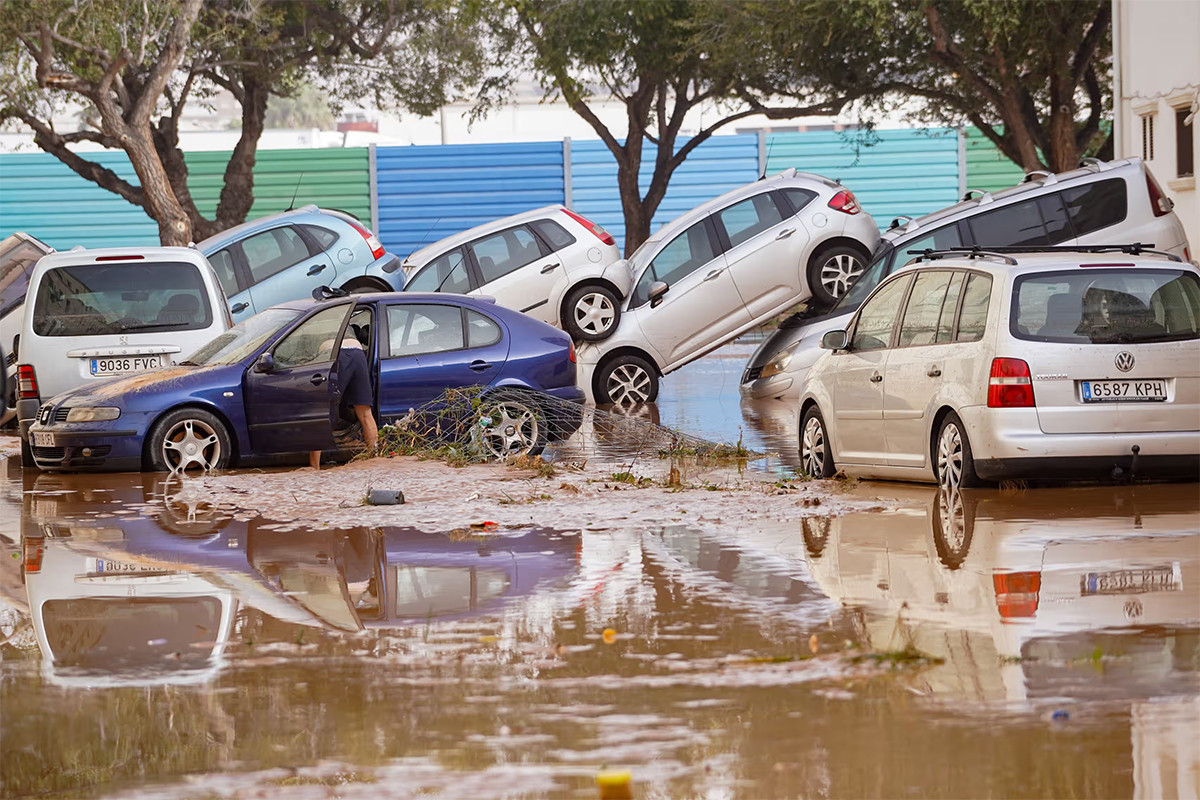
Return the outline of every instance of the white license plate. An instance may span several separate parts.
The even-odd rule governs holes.
[[[138,373],[160,369],[170,364],[167,355],[149,355],[147,356],[127,356],[94,358],[90,359],[90,374],[97,377]]]
[[[1080,583],[1081,595],[1102,595],[1135,594],[1164,591],[1178,591],[1182,589],[1181,575],[1178,564],[1134,569],[1127,569],[1088,573],[1081,576]]]
[[[1102,380],[1080,381],[1081,398],[1084,403],[1122,402],[1164,402],[1167,398],[1167,381],[1163,379],[1145,379],[1141,380]]]
[[[33,446],[40,447],[56,447],[54,433],[44,432],[31,432],[32,442]]]
[[[121,573],[126,574],[131,573],[160,572],[164,571],[162,567],[110,559],[88,557],[87,562],[88,572],[97,574],[108,573]]]

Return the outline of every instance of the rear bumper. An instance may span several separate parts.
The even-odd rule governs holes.
[[[1040,479],[1058,481],[1103,481],[1145,478],[1192,480],[1200,480],[1200,455],[1139,455],[1135,462],[1132,452],[1120,455],[1071,457],[1065,456],[977,460],[975,466],[978,476],[984,480],[995,481],[1010,479]]]

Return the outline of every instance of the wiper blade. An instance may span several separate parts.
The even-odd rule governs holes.
[[[167,323],[156,322],[152,323],[143,323],[128,325],[121,325],[117,327],[122,331],[147,329],[154,328],[174,328],[194,324],[193,322],[173,322]]]
[[[176,362],[174,366],[200,366],[200,364],[189,360],[184,360],[186,361]]]

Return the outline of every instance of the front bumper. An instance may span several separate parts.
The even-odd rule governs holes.
[[[746,370],[743,375],[740,390],[743,396],[755,399],[768,399],[781,397],[788,393],[795,385],[796,387],[792,394],[798,394],[798,385],[791,375],[785,372],[765,378],[757,377],[758,370]]]
[[[29,428],[29,440],[34,461],[38,468],[47,471],[140,471],[142,467],[141,438],[135,430],[114,429],[107,430],[68,429],[60,425],[45,426],[35,423]],[[51,443],[38,443],[36,433],[54,437]]]

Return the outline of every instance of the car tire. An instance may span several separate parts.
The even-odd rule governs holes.
[[[948,490],[955,490],[979,486],[981,482],[975,471],[970,443],[964,427],[959,417],[951,410],[942,420],[934,446],[933,454],[938,485]]]
[[[21,464],[23,468],[33,469],[37,467],[33,454],[31,444],[23,438],[20,443],[21,447],[20,451],[21,455]]]
[[[491,459],[502,460],[524,456],[539,456],[544,451],[547,440],[547,422],[544,414],[535,401],[523,393],[511,392],[500,392],[484,398],[471,433],[472,443],[476,450]]]
[[[225,425],[213,414],[202,409],[192,408],[182,408],[168,413],[158,420],[152,428],[147,441],[148,460],[153,470],[169,472],[184,472],[193,467],[198,467],[203,471],[223,469],[230,463],[232,451],[231,439]]]
[[[357,278],[349,281],[340,288],[352,294],[361,294],[379,292],[389,292],[394,290],[382,282],[369,278]]]
[[[608,338],[615,331],[621,315],[620,302],[616,292],[604,286],[594,285],[587,285],[574,289],[569,293],[563,306],[563,311],[561,320],[563,329],[574,339],[589,342],[597,342]]]
[[[861,252],[849,246],[835,246],[819,250],[811,259],[808,269],[808,284],[813,297],[821,306],[830,307],[844,295],[865,270],[866,260]]]
[[[609,360],[597,371],[594,383],[594,393],[597,404],[633,405],[654,402],[660,389],[657,371],[651,363],[639,355],[627,354]]]
[[[816,405],[811,405],[804,414],[800,428],[799,442],[801,469],[812,478],[831,478],[836,472],[831,446],[826,427],[819,409]]]
[[[974,504],[968,498],[969,494],[956,489],[949,489],[940,486],[935,495],[932,517],[935,549],[941,562],[950,570],[955,570],[961,567],[969,552],[973,536]]]

